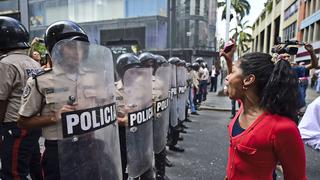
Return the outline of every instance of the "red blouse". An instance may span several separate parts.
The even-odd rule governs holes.
[[[283,168],[284,178],[286,180],[306,180],[306,160],[304,146],[298,129],[295,123],[291,120],[282,116],[264,113],[257,118],[252,125],[251,125],[242,133],[232,138],[232,131],[235,121],[243,110],[243,106],[241,105],[240,109],[229,125],[228,127],[230,139],[229,155],[227,169],[227,174],[228,180],[272,180],[273,171],[275,170],[277,162],[280,162]]]

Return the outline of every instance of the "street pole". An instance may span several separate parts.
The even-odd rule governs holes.
[[[172,56],[172,13],[173,15],[172,10],[172,0],[168,0],[169,4],[169,18],[168,16],[169,20],[169,58],[173,57]]]
[[[226,27],[225,40],[225,44],[228,42],[229,38],[230,21],[230,16],[231,12],[230,14],[231,4],[231,0],[226,0],[226,6],[227,4],[226,9]]]

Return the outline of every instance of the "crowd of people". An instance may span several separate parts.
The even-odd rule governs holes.
[[[188,110],[190,106],[190,115],[200,115],[197,111],[202,102],[206,100],[207,88],[210,78],[208,67],[203,58],[197,58],[193,64],[188,63],[176,57],[172,57],[167,60],[162,56],[145,52],[138,55],[131,53],[125,53],[117,58],[114,69],[108,65],[115,61],[107,48],[89,43],[88,37],[83,29],[76,23],[69,21],[59,21],[52,24],[48,27],[44,36],[44,42],[47,52],[42,54],[28,44],[29,34],[22,24],[14,19],[7,17],[0,17],[1,49],[1,71],[4,75],[1,87],[1,134],[2,138],[1,149],[1,179],[68,179],[72,178],[81,179],[91,178],[98,179],[168,179],[165,174],[165,167],[171,167],[172,163],[166,157],[167,146],[170,151],[184,152],[183,148],[178,146],[178,141],[184,140],[180,133],[186,133],[187,126],[184,122],[190,122]],[[44,152],[40,152],[39,143],[40,136],[44,138]],[[43,41],[39,38],[35,38],[31,45]],[[111,119],[108,123],[102,119]]]
[[[183,139],[182,133],[187,133],[187,122],[191,122],[190,115],[199,115],[201,103],[207,100],[208,92],[217,92],[218,76],[225,80],[225,92],[232,100],[233,118],[228,127],[230,140],[229,155],[225,179],[273,179],[277,165],[281,165],[285,179],[306,179],[306,162],[303,141],[315,149],[319,149],[320,120],[319,113],[319,97],[308,107],[300,123],[298,116],[301,108],[306,106],[306,72],[311,69],[319,69],[318,60],[311,45],[306,44],[305,49],[310,53],[311,63],[306,65],[295,65],[288,54],[282,54],[275,56],[258,52],[248,53],[241,57],[237,61],[233,61],[236,44],[231,40],[220,53],[221,61],[216,61],[209,70],[207,62],[203,57],[197,57],[193,63],[189,63],[177,57],[167,58],[144,51],[139,54],[125,53],[116,58],[115,67],[111,66],[114,60],[108,48],[91,43],[85,31],[77,24],[71,21],[58,21],[48,27],[44,35],[44,42],[47,52],[43,55],[28,46],[29,34],[20,22],[12,18],[0,16],[0,72],[2,76],[0,87],[1,153],[1,179],[43,179],[47,180],[66,179],[100,179],[125,180],[130,179],[153,180],[168,180],[165,169],[173,165],[167,157],[167,149],[180,153],[186,151],[177,143]],[[45,151],[41,154],[39,144],[39,137],[44,137]],[[235,111],[236,101],[240,104],[239,111]]]

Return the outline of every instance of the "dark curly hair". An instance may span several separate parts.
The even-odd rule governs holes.
[[[299,107],[298,100],[298,80],[295,75],[293,70],[291,67],[289,62],[285,60],[280,60],[274,64],[271,60],[272,56],[265,53],[256,52],[252,53],[248,53],[239,59],[241,62],[240,67],[242,70],[244,75],[248,75],[252,74],[255,75],[256,81],[256,92],[260,100],[260,106],[265,109],[269,112],[273,114],[278,114],[289,118],[296,122],[296,115]]]

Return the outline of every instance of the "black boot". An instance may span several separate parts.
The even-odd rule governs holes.
[[[140,176],[140,180],[155,180],[155,176],[154,173],[153,168],[152,168],[148,170]]]
[[[172,162],[166,157],[165,160],[165,165],[168,167],[173,167],[174,166]]]
[[[166,149],[162,150],[159,154],[155,154],[155,160],[156,176],[156,180],[168,180],[168,178],[165,174],[166,158]]]

